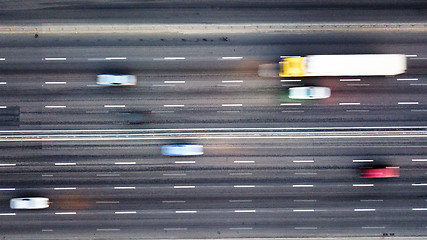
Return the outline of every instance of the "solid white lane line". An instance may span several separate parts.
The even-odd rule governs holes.
[[[12,216],[16,215],[16,213],[0,213],[0,216]]]
[[[7,59],[5,58],[0,58],[0,61],[5,61]]]
[[[427,211],[427,208],[412,208],[413,211]]]
[[[236,176],[248,175],[252,175],[252,173],[229,173],[229,175]]]
[[[177,200],[175,201],[163,201],[161,202],[167,204],[172,203],[184,203],[187,201]]]
[[[179,210],[175,211],[175,213],[197,213],[197,211],[191,210]]]
[[[7,85],[7,82],[0,82],[0,85]]]
[[[66,61],[67,58],[44,58],[45,61]]]
[[[413,186],[427,186],[427,183],[417,183],[415,184],[410,184]]]
[[[244,161],[237,160],[233,162],[236,163],[254,163],[256,162],[252,160]]]
[[[130,187],[114,187],[114,189],[119,190],[132,190],[137,188],[132,186]]]
[[[52,85],[61,84],[65,84],[68,82],[45,82],[45,84],[50,85],[48,84]]]
[[[359,79],[340,79],[341,82],[358,82],[361,80]]]
[[[291,80],[285,79],[279,80],[282,82],[301,82],[301,80],[299,79],[289,79]]]
[[[234,228],[229,228],[229,230],[253,230],[253,228],[251,227],[238,227]]]
[[[252,202],[252,200],[229,200],[230,203],[239,203]]]
[[[185,231],[188,229],[186,228],[164,228],[164,231]]]
[[[364,200],[359,200],[362,202],[381,202],[384,200],[380,199],[368,199]]]
[[[96,229],[96,231],[120,231],[120,229]]]
[[[295,230],[317,230],[317,227],[294,227]]]
[[[418,102],[398,102],[398,105],[418,105]]]
[[[295,188],[300,187],[314,187],[314,185],[298,185],[294,184],[296,185],[293,185],[291,186]]]
[[[118,177],[121,175],[119,174],[98,174],[95,176],[100,177]]]
[[[293,212],[313,212],[316,210],[312,209],[293,209]]]
[[[117,201],[96,201],[96,204],[118,204],[121,202]]]
[[[115,214],[136,214],[136,211],[116,211]]]
[[[8,107],[6,106],[0,106],[0,109],[6,109]]]
[[[184,60],[187,58],[183,57],[165,57],[162,59],[167,60]]]
[[[254,213],[257,211],[255,210],[234,210],[235,213]]]
[[[170,174],[164,173],[163,176],[185,176],[188,174],[184,173],[178,173]]]
[[[135,162],[116,162],[113,164],[118,165],[133,165],[137,163]]]
[[[294,163],[312,163],[315,161],[313,160],[293,160]]]
[[[106,57],[105,60],[125,60],[128,58],[126,57]]]
[[[353,184],[353,187],[372,187],[375,185],[373,184]]]
[[[375,227],[371,227],[365,226],[367,227],[362,227],[362,229],[384,229],[385,227],[386,226]]]
[[[407,57],[417,57],[417,55],[404,55]]]
[[[301,199],[297,200],[292,200],[295,202],[317,202],[317,200],[308,200]]]
[[[76,212],[55,212],[55,215],[76,215]]]
[[[53,175],[51,174],[42,174],[42,177],[53,177]]]
[[[229,107],[242,106],[242,104],[222,104],[223,107]]]
[[[54,188],[54,190],[74,190],[78,188],[75,187],[57,187],[59,188]]]
[[[254,185],[234,185],[234,188],[253,188],[256,186]]]
[[[194,186],[175,186],[172,188],[179,189],[192,189],[196,187]]]
[[[53,232],[53,229],[43,229],[40,231],[45,232]]]
[[[302,172],[300,173],[297,172],[293,174],[296,175],[317,175],[317,173],[308,173]]]
[[[48,105],[44,107],[47,108],[66,108],[66,106],[64,105],[55,105],[57,106],[52,105]]]
[[[376,209],[354,209],[355,212],[367,212],[376,211]]]
[[[240,113],[240,111],[236,110],[229,110],[223,111],[225,110],[221,111],[221,110],[216,112],[221,113]]]
[[[427,162],[427,159],[412,159],[413,162]]]
[[[349,102],[345,103],[339,103],[339,105],[360,105],[360,103],[353,102],[351,103],[352,102]]]
[[[55,163],[55,166],[69,166],[76,165],[76,163]]]
[[[281,106],[300,106],[303,104],[299,103],[280,103]]]
[[[371,110],[346,110],[346,112],[368,112]]]
[[[176,161],[173,163],[178,164],[194,164],[197,162],[195,161]]]
[[[222,83],[241,83],[244,81],[242,80],[223,80]]]
[[[352,161],[355,163],[358,162],[372,162],[375,160],[367,159],[356,159]]]
[[[225,60],[240,60],[244,58],[242,57],[223,57],[220,59]]]
[[[418,83],[420,84],[411,83],[410,86],[427,86],[427,83]]]
[[[16,166],[16,164],[0,164],[0,166]]]
[[[125,108],[125,105],[104,105],[104,108]]]
[[[185,84],[185,81],[164,81],[165,84]]]
[[[164,105],[164,107],[184,107],[184,105]]]
[[[397,81],[418,81],[418,78],[406,78],[404,79],[397,79]]]

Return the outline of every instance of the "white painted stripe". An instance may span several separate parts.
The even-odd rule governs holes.
[[[136,214],[136,211],[116,211],[115,214]]]
[[[133,165],[137,163],[135,162],[116,162],[113,164],[118,165]]]
[[[125,108],[125,105],[104,105],[105,108]]]
[[[121,175],[119,174],[98,174],[95,176],[100,177],[118,177]]]
[[[51,174],[42,174],[42,177],[53,177],[53,175]]]
[[[96,204],[118,204],[121,202],[117,201],[96,201]]]
[[[128,190],[131,189],[129,190],[136,189],[136,187],[135,187],[114,187],[114,189],[121,190]]]
[[[187,230],[187,228],[164,228],[164,231],[183,231]]]
[[[293,212],[313,212],[316,210],[312,209],[293,209]]]
[[[257,211],[255,210],[234,210],[235,213],[254,213]]]
[[[242,57],[223,57],[220,59],[225,60],[240,60],[244,58]]]
[[[427,211],[427,208],[412,208],[413,211]]]
[[[184,81],[164,81],[165,84],[183,84],[186,82]]]
[[[375,160],[367,159],[356,159],[352,161],[356,163],[357,162],[372,162]]]
[[[96,229],[96,231],[120,231],[120,229]]]
[[[105,60],[125,60],[128,58],[126,57],[106,57]]]
[[[229,175],[233,175],[232,176],[234,175],[236,176],[247,175],[252,175],[252,173],[229,173]]]
[[[67,166],[76,165],[76,163],[55,163],[55,166]]]
[[[42,229],[42,232],[53,232],[53,229]]]
[[[317,175],[317,173],[296,173],[298,172],[294,173],[296,175]]]
[[[54,190],[74,190],[77,188],[75,187],[65,187],[61,188],[54,188]]]
[[[244,81],[242,80],[223,80],[222,83],[241,83]]]
[[[417,184],[412,184],[412,186],[427,186],[427,183],[415,183]]]
[[[362,202],[381,202],[384,200],[378,199],[368,199],[364,200],[359,200]]]
[[[229,230],[251,230],[254,228],[250,227],[239,227],[235,228],[229,228]]]
[[[372,187],[375,185],[373,184],[353,184],[353,187]]]
[[[234,188],[253,188],[256,186],[254,185],[234,185]]]
[[[172,203],[184,203],[187,201],[178,200],[180,201],[176,200],[178,201],[162,201],[162,203],[167,203],[165,204]]]
[[[404,55],[407,57],[417,57],[417,55]]]
[[[58,105],[54,106],[52,105],[48,105],[44,107],[47,108],[66,108],[66,106],[64,105]]]
[[[359,79],[340,79],[340,81],[345,82],[358,82],[361,80]]]
[[[165,57],[162,59],[167,60],[184,60],[187,58],[183,57]]]
[[[242,104],[222,104],[223,107],[231,107],[238,106],[242,106]]]
[[[252,202],[252,200],[229,200],[230,203],[241,203],[248,202]]]
[[[5,61],[7,59],[5,58],[0,58],[0,61]]]
[[[280,103],[281,106],[300,106],[303,104],[301,103]]]
[[[427,159],[412,159],[413,162],[427,162]]]
[[[383,226],[379,226],[381,227],[362,227],[362,229],[382,229],[386,228]]]
[[[293,160],[294,163],[312,163],[315,161],[313,160]]]
[[[354,209],[355,212],[367,212],[376,211],[376,209]]]
[[[317,202],[317,200],[310,200],[301,199],[297,200],[292,200],[295,202]]]
[[[0,213],[0,216],[14,216],[17,214],[15,213]]]
[[[0,164],[0,166],[16,166],[16,164]]]
[[[196,187],[194,186],[175,186],[172,188],[179,189],[191,189]]]
[[[173,173],[170,174],[164,173],[163,176],[184,176],[188,175],[185,173],[181,173],[171,174]]]
[[[55,215],[76,215],[76,212],[55,212]]]
[[[279,81],[283,82],[301,82],[301,80],[299,79],[283,79]]]
[[[397,79],[397,81],[418,81],[418,78],[403,78],[401,79]]]
[[[194,164],[197,162],[195,161],[176,161],[173,163],[178,164]]]
[[[352,103],[348,102],[349,103],[339,103],[339,105],[360,105],[360,103],[355,103],[357,102]]]
[[[295,230],[317,230],[317,227],[294,227]]]
[[[68,82],[45,82],[45,84],[53,84],[51,85],[60,84],[65,84]]]
[[[236,160],[238,161],[234,161],[234,163],[255,163],[255,161],[251,160],[246,161],[242,161]]]
[[[369,112],[369,110],[346,110],[346,112]]]
[[[164,107],[184,107],[184,105],[164,105]]]
[[[418,102],[398,102],[398,105],[418,105]]]
[[[240,113],[240,111],[238,110],[228,110],[224,111],[216,111],[219,113]]]
[[[296,188],[297,187],[314,187],[314,185],[292,185],[292,187]]]
[[[68,58],[44,58],[44,60],[49,61],[64,61]]]
[[[0,109],[6,109],[8,107],[6,106],[0,106]]]
[[[354,83],[352,84],[347,84],[347,86],[370,86],[370,84],[366,83],[361,84],[363,83],[358,84]]]
[[[0,82],[0,85],[7,85],[7,82]]]
[[[175,213],[197,213],[197,211],[191,210],[179,210],[175,211]]]

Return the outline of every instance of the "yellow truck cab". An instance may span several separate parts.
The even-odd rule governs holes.
[[[290,58],[285,58],[281,60],[280,65],[280,69],[279,76],[282,77],[298,77],[303,76],[305,75],[305,71],[306,57],[288,57]]]

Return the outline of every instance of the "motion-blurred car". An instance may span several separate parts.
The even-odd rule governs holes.
[[[169,156],[194,156],[203,155],[203,146],[201,145],[181,144],[178,144],[174,145],[163,145],[161,149],[162,155]]]
[[[10,201],[10,208],[13,209],[44,209],[49,207],[49,198],[41,197],[27,197],[25,198],[12,198]]]
[[[137,79],[135,75],[124,75],[106,74],[102,74],[97,76],[97,84],[101,85],[110,86],[127,86],[136,85],[137,81]]]
[[[308,87],[295,87],[289,88],[289,98],[292,99],[322,99],[329,98],[331,94],[331,92],[330,88],[324,87],[317,87],[312,86]]]
[[[399,177],[399,167],[360,167],[359,169],[361,170],[360,177],[363,178],[392,178]]]

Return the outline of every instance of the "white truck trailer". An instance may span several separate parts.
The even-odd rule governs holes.
[[[304,57],[285,57],[280,62],[280,68],[279,77],[300,77],[323,76],[392,76],[404,73],[406,70],[406,56],[402,54],[357,54],[355,55],[311,55]]]

